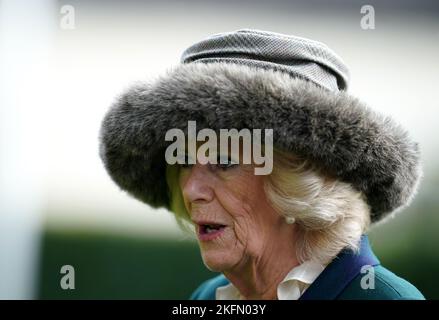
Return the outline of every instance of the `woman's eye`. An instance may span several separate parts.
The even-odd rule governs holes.
[[[216,166],[221,169],[226,170],[235,166],[239,164],[238,163],[234,161],[229,157],[219,157],[217,160],[217,164]]]
[[[228,157],[222,156],[224,157],[219,157],[217,158],[217,162],[215,165],[211,164],[214,166],[223,170],[226,170],[235,166],[239,164],[235,161]],[[183,154],[185,155],[181,155],[178,159],[178,162],[181,168],[191,168],[194,164],[189,163],[190,158],[188,154]]]

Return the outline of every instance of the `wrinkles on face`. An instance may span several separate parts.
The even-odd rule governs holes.
[[[218,200],[223,206],[225,210],[231,215],[233,222],[233,229],[235,240],[234,238],[233,250],[237,251],[241,253],[241,257],[235,264],[229,267],[232,269],[241,265],[244,263],[247,257],[245,253],[248,253],[248,247],[251,237],[251,222],[249,218],[251,215],[251,207],[231,190],[227,188],[221,188],[217,190],[216,195]]]
[[[276,295],[276,282],[281,280],[285,274],[293,265],[297,264],[294,243],[295,226],[287,225],[283,218],[270,204],[264,189],[264,182],[265,176],[254,175],[254,165],[248,165],[240,164],[225,168],[211,164],[203,164],[198,163],[189,167],[181,168],[179,180],[185,206],[190,216],[193,221],[212,221],[226,226],[220,236],[207,241],[199,238],[200,251],[205,265],[212,271],[222,272],[234,285],[238,287],[241,293],[250,297],[256,292],[259,297]]]
[[[270,239],[274,238],[273,233],[276,233],[277,221],[280,217],[268,203],[264,189],[264,176],[255,175],[255,164],[242,164],[243,148],[239,149],[239,164],[231,168],[224,168],[211,164],[203,164],[198,163],[180,170],[180,182],[185,206],[191,218],[197,220],[216,221],[229,226],[224,232],[222,236],[212,241],[199,241],[201,251],[204,261],[212,264],[221,261],[221,268],[234,269],[242,268],[250,260],[254,263],[264,264],[262,256],[270,253]]]
[[[179,178],[183,192],[186,207],[192,218],[200,219],[200,215],[207,220],[219,221],[230,226],[231,229],[214,243],[216,249],[222,248],[227,249],[231,259],[235,260],[227,267],[236,269],[251,257],[257,258],[263,248],[266,231],[264,225],[266,219],[264,210],[265,204],[261,201],[265,198],[262,177],[253,175],[253,165],[240,165],[232,169],[224,171],[220,169],[211,169],[206,165],[196,165],[189,169],[185,169]],[[214,250],[211,244],[200,244],[202,250]]]

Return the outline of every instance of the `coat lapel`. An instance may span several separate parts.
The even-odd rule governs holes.
[[[381,264],[372,251],[367,236],[363,235],[361,239],[360,250],[358,254],[354,254],[352,250],[343,250],[325,269],[300,298],[299,300],[334,300],[352,280],[361,272],[361,268],[365,265],[375,266]]]

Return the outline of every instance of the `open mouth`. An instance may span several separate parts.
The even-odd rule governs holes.
[[[200,240],[207,241],[207,240],[211,240],[221,235],[226,227],[225,225],[219,224],[214,224],[211,223],[207,224],[199,224],[198,235]]]
[[[204,224],[200,225],[200,234],[208,234],[221,230],[225,228],[225,225],[217,224]]]

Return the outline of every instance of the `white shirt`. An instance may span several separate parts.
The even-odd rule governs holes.
[[[306,261],[290,270],[290,271],[283,280],[277,287],[277,296],[279,300],[298,300],[300,297],[322,272],[324,270],[325,266],[313,261]],[[216,300],[240,300],[241,298],[239,291],[231,282],[227,285],[216,288]]]

